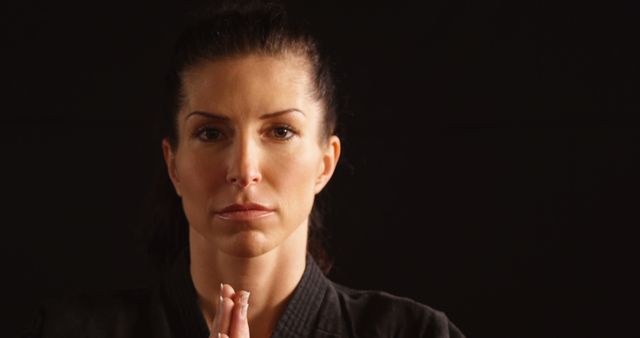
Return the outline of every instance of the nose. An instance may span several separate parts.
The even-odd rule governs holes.
[[[228,166],[227,177],[227,182],[232,184],[241,189],[243,189],[251,185],[260,182],[262,178],[259,166],[259,157],[260,153],[258,146],[254,145],[251,139],[238,137],[233,143],[230,150],[231,152]]]

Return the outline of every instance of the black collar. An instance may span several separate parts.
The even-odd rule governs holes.
[[[324,275],[309,253],[307,254],[304,273],[276,325],[272,338],[298,337],[310,337],[323,322],[320,308],[331,287],[331,283]],[[177,257],[165,278],[161,292],[167,304],[167,313],[171,326],[177,337],[183,336],[195,338],[200,337],[205,338],[209,337],[209,330],[199,306],[189,267],[190,261],[188,248],[184,249]]]

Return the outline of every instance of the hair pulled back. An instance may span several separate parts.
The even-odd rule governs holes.
[[[225,58],[256,54],[272,56],[293,55],[303,58],[308,64],[313,86],[313,93],[322,105],[324,111],[319,142],[324,142],[335,133],[337,118],[335,89],[328,61],[322,57],[317,40],[305,30],[302,24],[290,18],[282,5],[277,3],[256,1],[236,1],[225,3],[199,12],[193,23],[184,30],[176,42],[167,77],[167,91],[165,108],[158,124],[160,138],[166,137],[175,151],[178,145],[177,115],[184,101],[183,81],[184,73],[203,63]],[[149,200],[150,218],[143,235],[150,255],[156,267],[163,269],[173,260],[176,254],[188,246],[188,224],[181,202],[172,185],[163,160],[160,155],[161,162]],[[316,197],[309,219],[308,251],[324,272],[328,273],[332,264],[324,247],[321,219],[320,201]]]

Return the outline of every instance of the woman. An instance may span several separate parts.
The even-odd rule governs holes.
[[[328,267],[318,246],[308,234],[315,224],[309,224],[316,195],[326,186],[336,167],[341,151],[340,139],[335,135],[336,118],[331,77],[325,61],[320,56],[316,42],[288,19],[282,7],[271,5],[244,5],[218,9],[184,32],[177,44],[170,78],[171,102],[161,148],[175,206],[163,209],[178,213],[159,218],[152,247],[162,258],[158,261],[171,262],[157,288],[100,297],[83,297],[49,304],[42,310],[31,336],[54,337],[88,336],[93,337],[324,337],[462,337],[462,333],[442,313],[411,300],[376,291],[358,291],[330,282],[323,273]]]

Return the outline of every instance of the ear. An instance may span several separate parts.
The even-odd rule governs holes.
[[[322,159],[322,163],[320,167],[319,173],[316,179],[315,192],[317,195],[324,188],[332,176],[335,170],[341,151],[341,145],[340,140],[337,136],[333,135],[329,138],[323,151]]]
[[[162,143],[162,147],[163,155],[166,165],[168,172],[170,178],[178,196],[182,197],[181,190],[181,185],[179,179],[177,175],[175,161],[175,155],[173,151],[172,147],[167,139],[168,138],[163,138]]]

